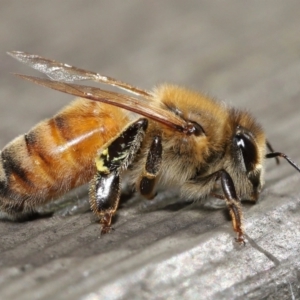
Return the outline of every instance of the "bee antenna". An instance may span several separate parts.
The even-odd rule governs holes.
[[[266,142],[267,147],[270,152],[274,152],[274,150],[272,146],[268,140]],[[278,156],[275,156],[277,166],[278,165],[280,164],[280,160],[279,160]]]
[[[294,162],[285,154],[280,152],[271,152],[273,153],[269,153],[264,157],[269,158],[275,158],[282,157],[288,161],[290,165],[292,165],[299,173],[300,171],[300,167]]]

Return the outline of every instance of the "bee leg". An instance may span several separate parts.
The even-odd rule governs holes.
[[[224,194],[224,200],[225,200],[231,216],[233,225],[234,231],[237,232],[238,236],[236,239],[237,242],[245,245],[244,237],[244,233],[242,227],[242,212],[240,206],[240,202],[237,196],[233,181],[231,177],[226,171],[222,169],[222,170],[218,171],[217,173],[220,178],[222,187]]]
[[[145,166],[138,188],[140,192],[145,198],[149,199],[153,199],[155,196],[154,190],[156,179],[156,177],[160,170],[162,159],[162,140],[161,135],[156,135],[153,139],[153,140],[148,153]]]
[[[128,125],[117,137],[110,141],[107,145],[96,158],[95,162],[96,164],[97,172],[90,184],[90,202],[91,208],[96,215],[100,217],[100,224],[102,224],[101,234],[108,233],[111,229],[112,216],[115,214],[119,204],[121,185],[120,173],[128,167],[133,161],[141,145],[148,123],[147,119],[141,118]]]
[[[90,204],[93,211],[96,215],[100,216],[100,223],[102,226],[101,233],[103,234],[108,233],[111,229],[111,224],[112,218],[115,213],[117,209],[120,197],[120,176],[114,171],[109,174],[102,174],[98,171],[94,178],[91,182],[90,187]]]
[[[240,201],[237,196],[236,191],[233,180],[229,174],[223,169],[220,170],[209,175],[205,177],[200,177],[196,178],[192,185],[197,185],[203,188],[207,188],[207,193],[215,197],[226,201],[227,206],[232,219],[233,228],[237,235],[236,241],[240,243],[245,244],[244,237],[244,232],[242,226],[242,213],[240,205]],[[218,194],[210,191],[214,188],[215,183],[219,178],[221,182],[221,187],[223,191],[224,195]]]

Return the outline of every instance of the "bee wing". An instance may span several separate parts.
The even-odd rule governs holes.
[[[106,84],[112,85],[127,91],[136,95],[145,97],[146,98],[151,98],[151,94],[146,91],[117,80],[108,76],[104,76],[94,72],[82,69],[52,60],[36,55],[31,54],[19,51],[10,51],[12,52],[7,52],[7,54],[36,70],[37,70],[45,74],[51,79],[56,81],[71,82],[78,81],[89,80]]]
[[[145,102],[131,96],[117,93],[115,92],[103,90],[99,88],[88,86],[62,82],[30,76],[25,75],[15,74],[15,75],[24,79],[49,88],[56,90],[79,97],[112,105],[134,112],[161,123],[176,130],[181,132],[185,130],[186,122],[179,118],[171,112],[162,108],[155,106],[151,101]]]

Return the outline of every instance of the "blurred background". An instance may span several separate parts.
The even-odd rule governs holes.
[[[6,55],[7,51],[16,50],[25,51],[114,77],[148,90],[159,83],[170,82],[201,91],[237,107],[249,109],[261,123],[274,147],[300,162],[300,120],[298,116],[300,111],[300,34],[299,1],[266,0],[262,1],[191,1],[139,1],[135,0],[121,1],[57,1],[32,1],[1,0],[0,8],[0,148],[16,136],[27,131],[40,120],[51,116],[70,101],[72,97],[42,88],[14,77],[11,72],[39,75]],[[222,211],[187,210],[184,214],[171,210],[158,211],[143,215],[130,208],[121,210],[115,232],[106,239],[97,239],[97,224],[90,222],[90,215],[43,219],[24,223],[0,222],[2,279],[0,283],[0,298],[23,299],[165,299],[180,299],[230,299],[249,296],[295,299],[300,296],[299,277],[299,265],[293,259],[299,256],[300,241],[299,175],[284,162],[278,168],[273,161],[267,164],[267,189],[260,204],[245,207],[246,229],[260,246],[248,243],[245,249],[235,249],[230,222]],[[257,291],[262,284],[266,287]],[[203,232],[197,232],[201,226]]]

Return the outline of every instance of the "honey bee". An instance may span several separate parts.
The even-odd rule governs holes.
[[[0,215],[12,218],[18,218],[31,213],[38,207],[72,189],[90,181],[90,205],[92,210],[99,218],[102,225],[101,233],[108,233],[111,229],[112,218],[117,210],[121,192],[121,179],[126,177],[135,190],[147,199],[155,198],[157,191],[174,188],[179,189],[180,197],[188,200],[202,198],[210,195],[225,200],[232,219],[233,228],[237,235],[236,241],[245,244],[242,218],[241,199],[257,200],[264,183],[264,167],[265,159],[283,157],[300,173],[299,167],[283,153],[274,151],[268,142],[262,128],[248,112],[235,109],[199,93],[175,85],[165,84],[157,87],[151,91],[146,91],[109,77],[27,53],[15,51],[7,53],[12,57],[47,75],[51,79],[45,79],[17,74],[25,80],[79,97],[50,119],[42,121],[25,134],[16,138],[2,150],[0,164]],[[114,86],[128,92],[122,93],[71,83],[83,80],[90,80]],[[222,194],[215,191],[217,181],[221,184]]]

